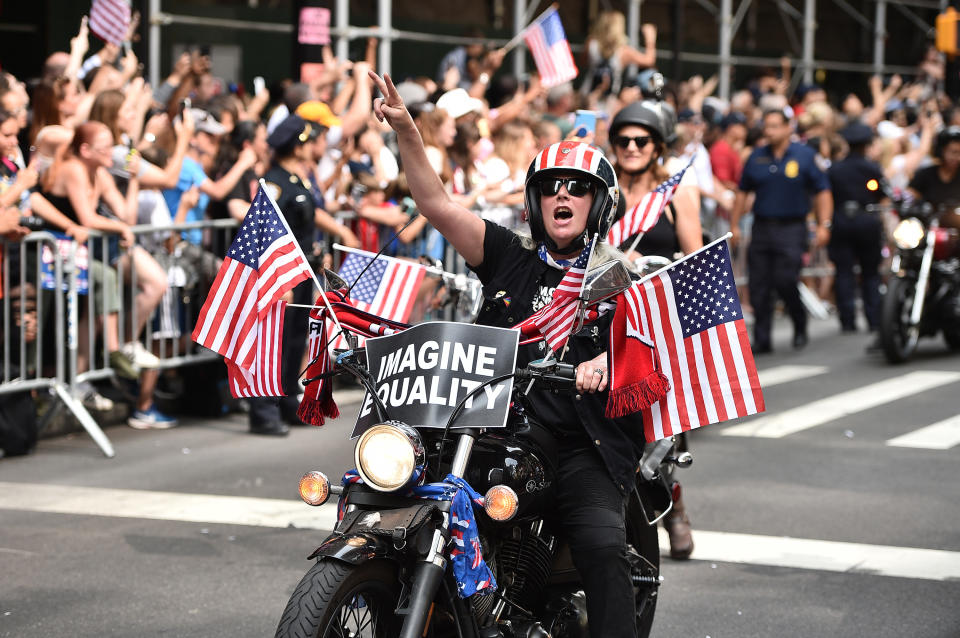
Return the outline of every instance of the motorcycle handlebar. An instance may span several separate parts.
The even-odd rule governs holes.
[[[515,376],[518,380],[538,380],[558,389],[573,389],[576,378],[576,369],[574,365],[553,360],[549,361],[541,359],[529,363],[527,367],[518,369]]]

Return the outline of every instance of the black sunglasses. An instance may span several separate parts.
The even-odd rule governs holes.
[[[648,135],[646,136],[636,136],[632,137],[624,136],[615,136],[613,139],[613,143],[618,147],[624,150],[628,148],[631,141],[635,143],[638,149],[642,149],[654,139]]]
[[[593,185],[591,181],[583,178],[571,177],[573,178],[547,178],[540,182],[539,187],[541,195],[546,196],[556,196],[561,186],[565,186],[568,194],[574,197],[582,197],[593,191]]]

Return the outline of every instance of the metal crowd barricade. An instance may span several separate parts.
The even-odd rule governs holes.
[[[5,242],[3,253],[3,376],[0,385],[0,394],[42,389],[50,390],[60,401],[45,414],[39,425],[41,430],[65,405],[108,458],[115,454],[109,439],[76,396],[75,357],[68,357],[68,352],[76,353],[77,331],[77,274],[74,242],[62,242],[50,232],[33,232],[18,243]],[[35,337],[28,339],[27,324],[32,320],[35,325]],[[11,267],[17,266],[16,288],[11,287]],[[46,333],[52,320],[53,344],[47,344]],[[67,294],[62,293],[67,282]]]
[[[6,242],[3,246],[3,315],[2,374],[0,394],[40,389],[50,390],[59,400],[45,414],[40,424],[41,431],[65,406],[109,458],[116,455],[110,441],[78,397],[80,384],[113,377],[107,331],[109,309],[104,301],[98,314],[96,296],[104,294],[103,286],[112,284],[119,303],[116,322],[118,348],[135,338],[160,359],[159,368],[173,368],[219,359],[217,355],[190,342],[195,312],[182,307],[184,303],[197,304],[197,311],[210,282],[198,281],[194,290],[186,290],[185,258],[176,253],[184,248],[178,233],[199,229],[207,239],[219,233],[222,237],[221,246],[228,247],[230,232],[239,225],[235,220],[227,219],[169,225],[161,228],[147,224],[131,228],[140,247],[153,245],[154,253],[167,275],[167,294],[148,319],[141,334],[131,334],[130,326],[138,325],[136,298],[138,287],[137,272],[130,259],[108,264],[111,244],[118,236],[91,230],[85,246],[46,231],[34,232],[18,243]],[[154,329],[156,314],[168,311],[167,321],[157,322],[167,331]],[[36,321],[36,336],[28,338],[27,322]],[[80,309],[85,308],[86,328],[81,334]],[[220,265],[216,257],[208,254],[209,264]],[[200,247],[188,249],[199,254]],[[98,331],[101,344],[97,347]]]

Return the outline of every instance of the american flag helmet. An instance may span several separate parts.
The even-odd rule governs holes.
[[[600,150],[582,142],[564,141],[552,145],[540,151],[528,168],[525,183],[525,203],[532,237],[535,241],[544,243],[548,249],[568,248],[573,249],[582,248],[595,233],[599,233],[601,240],[605,237],[613,221],[619,197],[618,181],[613,167]],[[553,174],[565,174],[580,173],[596,184],[596,189],[584,232],[577,244],[566,247],[558,247],[546,233],[542,213],[540,195],[538,188],[539,181]]]

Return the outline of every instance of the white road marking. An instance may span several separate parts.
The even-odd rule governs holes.
[[[312,507],[300,501],[263,498],[163,492],[152,491],[41,484],[0,483],[0,509],[9,509],[79,515],[90,515],[209,523],[235,524],[256,526],[331,530],[336,520],[336,496],[320,507]]]
[[[289,500],[39,484],[0,483],[0,509],[67,514],[164,520],[214,524],[246,525],[276,528],[294,527],[301,529],[331,530],[336,519],[335,502],[314,509],[298,501]],[[749,564],[932,580],[960,580],[960,552],[709,531],[696,529],[693,560]],[[661,528],[660,544],[666,554],[670,541]],[[1,551],[14,553],[20,550],[6,549]]]
[[[960,552],[904,547],[873,545],[843,542],[698,530],[694,531],[695,547],[691,558],[697,560],[770,566],[941,581],[954,580],[960,577]],[[664,554],[668,554],[669,540],[665,530],[660,529],[661,548],[666,548]]]
[[[913,448],[945,450],[957,445],[960,441],[960,414],[947,419],[913,431],[889,440],[885,443],[889,446]]]
[[[829,367],[821,366],[799,365],[782,365],[758,371],[761,388],[765,388],[823,374],[829,371]]]
[[[940,386],[960,381],[960,373],[943,371],[916,371],[911,373],[837,394],[788,410],[756,419],[722,430],[722,435],[770,438],[779,438],[824,424],[861,411],[869,409]]]

